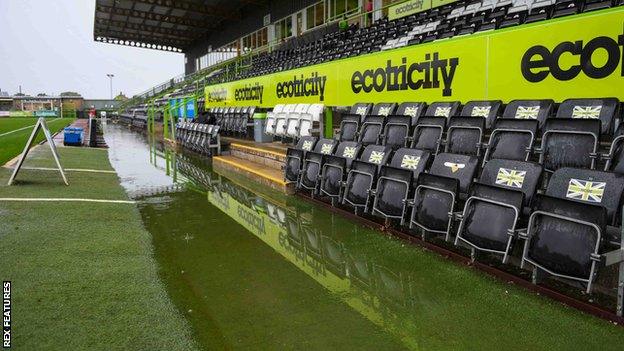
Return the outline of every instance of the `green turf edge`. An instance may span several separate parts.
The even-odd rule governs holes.
[[[13,350],[192,350],[197,348],[187,322],[171,302],[159,277],[150,235],[144,228],[137,207],[133,204],[35,203],[5,202],[0,204],[0,278],[13,282]],[[5,186],[11,170],[0,168],[0,197],[74,197],[127,199],[116,174],[68,173],[70,186],[63,186],[57,174],[51,171],[22,170],[16,186]],[[83,162],[100,163],[103,169],[109,168],[107,152],[101,150],[58,148],[65,167],[73,167]],[[35,160],[48,149],[40,147],[33,151]]]

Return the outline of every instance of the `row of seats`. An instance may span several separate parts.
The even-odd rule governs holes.
[[[212,122],[221,127],[221,132],[227,135],[246,137],[248,135],[249,127],[253,127],[253,117],[256,110],[256,106],[246,106],[244,107],[215,107],[207,109],[208,121]]]
[[[355,25],[351,25],[345,30],[328,33],[318,40],[311,42],[297,38],[290,39],[296,44],[286,43],[272,51],[249,57],[245,63],[246,69],[240,70],[229,69],[220,74],[215,74],[208,79],[208,84],[215,84],[258,76],[364,54],[410,45],[425,43],[461,35],[467,35],[482,31],[493,30],[585,12],[623,5],[623,0],[462,0],[390,21],[386,17],[376,21],[370,26],[359,28]]]
[[[221,153],[220,130],[220,125],[205,124],[182,121],[176,124],[175,135],[176,142],[183,147],[202,154],[211,155],[218,155]]]
[[[265,127],[265,133],[274,137],[289,138],[295,140],[305,136],[310,136],[315,132],[320,130],[320,126],[323,120],[324,112],[324,104],[279,104],[274,107],[273,110],[267,113],[267,119]]]
[[[584,145],[594,137],[576,130],[548,129],[542,137],[542,146],[548,153],[537,162],[528,161],[525,150],[518,146],[520,135],[512,128],[500,128],[496,151],[487,156],[475,152],[461,153],[456,144],[470,145],[472,136],[467,137],[460,131],[446,131],[448,144],[453,145],[441,151],[421,147],[418,143],[407,146],[400,142],[387,142],[391,139],[401,140],[406,133],[395,134],[388,129],[393,117],[388,118],[382,138],[387,138],[385,143],[359,138],[355,140],[323,139],[308,136],[302,137],[294,148],[288,149],[285,170],[285,180],[296,184],[297,189],[328,200],[333,204],[354,209],[356,213],[373,215],[429,235],[439,235],[459,246],[468,247],[474,252],[498,255],[503,263],[510,263],[510,256],[517,256],[522,266],[530,265],[535,271],[582,283],[589,293],[604,254],[620,245],[621,239],[620,207],[624,186],[624,170],[618,167],[624,159],[621,137],[615,137],[605,170],[596,170],[595,164],[576,161],[584,158],[576,144]],[[558,118],[559,126],[586,120]],[[465,132],[470,134],[477,130],[468,125]],[[508,140],[501,134],[511,134]],[[517,122],[513,117],[505,121]]]

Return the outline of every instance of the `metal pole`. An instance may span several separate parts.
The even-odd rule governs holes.
[[[113,93],[112,86],[112,82],[114,75],[115,74],[107,74],[107,78],[108,76],[110,80],[110,99],[113,100]]]

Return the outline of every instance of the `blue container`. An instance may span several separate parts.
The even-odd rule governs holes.
[[[81,145],[83,140],[83,135],[84,131],[83,128],[70,127],[66,127],[65,129],[64,127],[64,145]]]

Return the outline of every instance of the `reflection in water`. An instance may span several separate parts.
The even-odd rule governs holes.
[[[556,309],[545,305],[546,312],[537,317],[514,313],[513,303],[531,303],[535,311],[537,302],[509,293],[506,286],[494,284],[486,279],[476,279],[470,271],[451,264],[441,264],[441,259],[359,225],[315,205],[263,188],[260,194],[248,184],[236,183],[212,171],[206,162],[152,143],[148,146],[134,134],[129,138],[124,130],[113,128],[107,132],[107,142],[111,147],[111,161],[123,180],[123,185],[141,201],[140,207],[146,227],[153,235],[156,256],[170,295],[194,326],[198,338],[207,348],[258,348],[273,349],[287,347],[313,349],[429,349],[452,348],[479,349],[485,339],[499,346],[514,347],[527,329],[542,342],[566,349],[564,334],[573,327],[577,333],[591,334],[592,330],[574,326],[561,327],[557,333],[539,327],[553,322],[549,316]],[[523,328],[507,328],[508,323],[523,323]],[[502,318],[514,318],[505,323],[500,323]]]

